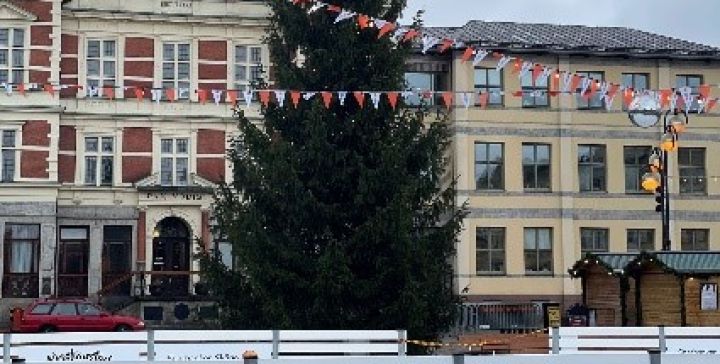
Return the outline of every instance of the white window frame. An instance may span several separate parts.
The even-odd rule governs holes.
[[[104,86],[109,86],[116,87],[118,80],[118,40],[114,38],[89,38],[85,40],[85,82],[89,89],[91,81],[96,81],[96,87],[101,88]],[[93,42],[99,42],[99,57],[92,57],[89,55],[90,43]],[[98,61],[99,63],[97,75],[90,75],[89,70],[89,65],[91,61]],[[106,67],[105,66],[106,62],[113,62],[113,72],[114,76],[111,78],[105,76]],[[111,41],[114,45],[113,56],[106,55],[106,43]]]
[[[82,163],[82,184],[86,186],[94,186],[98,187],[103,186],[112,187],[115,183],[116,175],[116,160],[115,153],[117,149],[117,144],[115,136],[110,134],[88,134],[83,136],[82,141],[83,154]],[[110,184],[102,182],[102,160],[107,157],[111,158],[112,172],[111,180]],[[88,158],[93,157],[95,158],[95,172],[94,181],[88,181],[87,168]],[[97,139],[97,151],[87,151],[87,139]],[[104,151],[102,143],[104,139],[110,139],[112,142],[112,151]]]
[[[159,141],[160,147],[160,155],[158,169],[160,184],[164,186],[187,186],[190,184],[191,172],[192,138],[188,136],[162,136]],[[167,159],[171,159],[171,183],[169,184],[163,180],[163,160]],[[185,181],[181,181],[178,177],[178,160],[186,159],[186,172]],[[169,153],[163,150],[163,142],[167,140],[172,140],[172,149]],[[187,143],[185,152],[179,153],[177,148],[179,140],[183,140]]]
[[[236,90],[243,90],[250,86],[251,83],[257,80],[261,80],[263,76],[261,72],[256,79],[252,79],[254,69],[262,70],[264,66],[265,55],[264,49],[261,45],[253,44],[234,44],[232,48],[231,56],[233,83]],[[245,48],[245,59],[238,59],[238,48]],[[256,52],[260,59],[256,61],[253,58],[253,52]],[[245,79],[238,77],[242,73]],[[241,66],[244,70],[240,71]]]
[[[6,71],[8,75],[6,80],[0,80],[0,83],[10,83],[14,84],[27,83],[29,78],[28,74],[29,64],[29,54],[30,34],[29,27],[25,24],[19,24],[16,22],[9,22],[3,25],[0,29],[8,30],[8,41],[7,45],[0,45],[0,50],[4,50],[7,51],[7,64],[4,65],[0,64],[0,71]],[[13,67],[13,52],[18,50],[21,50],[23,59],[22,64],[22,68]],[[16,30],[23,30],[23,41],[21,47],[15,46],[13,42],[14,38],[14,34]],[[13,71],[21,71],[21,80],[16,80],[13,76]]]
[[[193,41],[172,41],[168,40],[161,42],[160,49],[160,84],[163,89],[162,96],[162,100],[167,100],[165,89],[170,86],[176,90],[176,100],[188,100],[190,96],[189,88],[193,87]],[[180,60],[179,51],[180,45],[186,45],[188,48],[188,55],[187,60]],[[187,64],[188,73],[186,78],[179,78],[179,66],[182,64]],[[166,59],[165,54],[165,46],[173,45],[173,55],[172,59]],[[173,69],[173,78],[165,77],[165,65],[171,65]],[[178,91],[182,88],[189,91],[185,93]]]
[[[18,129],[13,128],[4,128],[0,130],[0,183],[9,183],[18,181],[20,166],[19,162],[20,160],[20,156],[18,142],[21,136]],[[14,158],[13,175],[12,180],[8,181],[4,180],[2,177],[4,173],[4,160],[3,156],[5,151],[14,151]],[[4,146],[4,132],[14,132],[14,141],[13,146]]]

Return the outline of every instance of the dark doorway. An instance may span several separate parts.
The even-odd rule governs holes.
[[[132,226],[104,226],[103,233],[102,272],[102,284],[105,295],[112,296],[129,296],[131,292],[131,285],[132,277],[131,273],[132,235]]]
[[[89,228],[86,226],[61,226],[58,253],[58,267],[57,280],[58,290],[57,295],[60,297],[87,297],[88,293],[88,269],[89,247]]]
[[[168,274],[153,274],[151,281],[150,294],[160,296],[187,296],[189,292],[190,237],[190,233],[184,221],[175,217],[169,217],[162,220],[156,227],[153,234],[153,272],[168,272]]]

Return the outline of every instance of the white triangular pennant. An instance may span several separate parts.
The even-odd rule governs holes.
[[[187,99],[189,96],[189,88],[178,88],[177,93],[177,98],[180,99]]]
[[[589,88],[592,82],[594,82],[595,81],[588,77],[582,77],[582,79],[580,95],[581,96],[585,95],[585,94]]]
[[[348,91],[339,91],[337,93],[338,95],[338,99],[341,106],[344,106],[347,97]]]
[[[162,97],[163,91],[162,89],[152,89],[151,92],[152,101],[154,101],[159,104]]]
[[[534,63],[532,62],[524,61],[521,66],[521,68],[518,78],[521,79],[530,72],[530,70],[534,67]]]
[[[426,35],[422,37],[422,41],[423,45],[422,53],[424,54],[429,50],[436,45],[440,43],[440,38],[435,37]]]
[[[91,98],[95,97],[99,97],[99,88],[95,86],[88,86],[87,91],[87,97]]]
[[[565,93],[569,93],[572,85],[573,74],[569,72],[563,72],[562,75],[562,92]]]
[[[477,66],[489,55],[489,51],[488,51],[481,49],[476,49],[475,52],[475,56],[473,62],[473,66]]]
[[[243,91],[244,102],[245,101],[247,107],[250,107],[253,98],[254,90],[247,88]]]
[[[460,93],[461,98],[464,106],[465,106],[466,109],[470,107],[471,105],[475,94],[471,92],[462,92],[464,93]]]
[[[687,86],[684,86],[679,89],[680,94],[685,104],[685,112],[687,113],[691,107],[693,103],[694,99],[694,97],[692,94],[692,88]]]
[[[279,106],[283,108],[284,104],[286,96],[286,90],[275,90],[274,93]]]
[[[369,92],[371,100],[376,110],[377,109],[379,108],[379,105],[381,94],[380,92]]]
[[[607,94],[606,93],[603,97],[605,104],[606,109],[609,111],[612,109],[612,105],[617,94],[611,97]]]
[[[316,92],[304,92],[303,94],[303,98],[306,100],[309,100],[317,94]]]
[[[340,14],[337,17],[334,22],[336,24],[340,22],[351,18],[355,16],[356,14],[355,12],[345,11],[347,10],[342,10]]]
[[[221,101],[223,93],[223,90],[219,90],[213,89],[212,91],[213,99],[216,105],[219,105]]]
[[[12,95],[13,89],[13,85],[9,83],[3,83],[2,86],[5,90],[7,94],[8,95]]]
[[[328,4],[321,2],[317,2],[308,10],[308,14],[311,14],[321,9],[322,8],[327,6]]]
[[[374,23],[375,25],[378,29],[382,29],[383,27],[389,23],[388,21],[381,19],[374,19]]]
[[[512,57],[504,56],[502,56],[498,63],[496,67],[496,71],[498,72],[504,69],[507,64],[512,60]]]
[[[542,79],[546,79],[549,77],[550,77],[554,70],[550,67],[545,66],[542,73],[539,77]]]

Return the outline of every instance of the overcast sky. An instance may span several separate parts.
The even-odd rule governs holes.
[[[502,21],[585,25],[594,26],[625,26],[705,44],[720,47],[720,0],[409,0],[405,14],[408,19],[419,9],[427,10],[424,17],[427,26],[462,26],[469,20]]]

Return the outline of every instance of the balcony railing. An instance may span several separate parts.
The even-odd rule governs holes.
[[[191,285],[194,276],[198,276],[201,273],[197,271],[135,271],[117,275],[113,281],[109,279],[103,284],[103,288],[98,292],[98,296],[129,295],[130,291],[129,287],[132,287],[132,294],[136,296],[173,297],[204,296],[209,294],[202,283],[195,283]]]
[[[473,303],[465,303],[461,305],[456,328],[461,332],[469,333],[487,330],[512,331],[524,331],[543,329],[545,320],[543,305],[539,303],[515,304]]]

